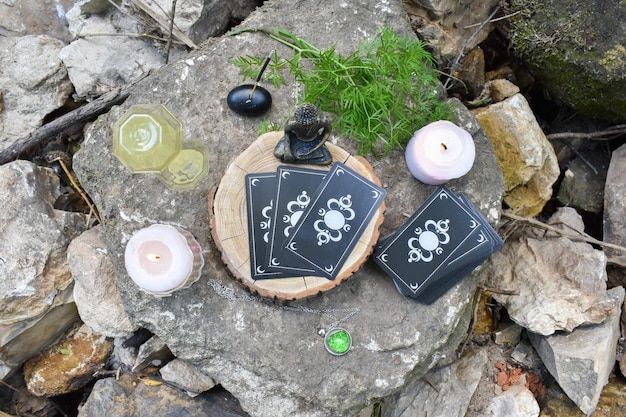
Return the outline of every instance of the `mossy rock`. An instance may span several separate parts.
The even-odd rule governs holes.
[[[511,19],[510,40],[515,54],[523,60],[553,96],[586,116],[611,122],[626,122],[626,25],[626,2],[608,2],[601,0],[586,1],[578,0],[511,0],[511,12],[518,13]]]

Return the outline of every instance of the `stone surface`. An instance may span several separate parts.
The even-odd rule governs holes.
[[[497,329],[493,332],[493,339],[496,344],[501,345],[507,345],[512,346],[517,345],[520,341],[521,335],[523,328],[515,323],[509,323],[511,322],[503,324]]]
[[[215,381],[192,365],[185,361],[180,359],[174,359],[161,368],[159,371],[163,380],[179,388],[184,390],[191,396],[195,396],[212,388],[216,385]]]
[[[463,83],[456,82],[450,88],[449,93],[457,92],[466,100],[471,100],[480,95],[485,86],[485,59],[483,50],[478,46],[467,53],[462,62],[460,69],[452,72],[452,75]]]
[[[27,161],[18,160],[0,167],[0,199],[3,203],[3,209],[0,215],[0,281],[0,360],[10,367],[27,358],[24,354],[33,353],[31,349],[43,346],[53,340],[70,324],[76,319],[72,301],[72,278],[66,260],[66,250],[70,240],[85,229],[86,218],[83,214],[60,211],[54,208],[54,201],[61,195],[59,180],[52,170],[39,167]],[[56,307],[71,304],[64,313],[58,312],[56,318],[59,322],[53,325],[41,326],[30,332],[27,338],[16,342],[10,348],[6,345],[42,320],[45,315]],[[18,346],[33,343],[25,352],[17,352]]]
[[[26,135],[41,125],[45,116],[62,106],[70,95],[72,88],[65,68],[58,57],[60,51],[64,44],[59,40],[46,35],[37,36],[9,37],[0,36],[0,89],[2,93],[3,108],[0,114],[0,149],[4,149],[10,146],[19,138]]]
[[[163,340],[157,336],[152,336],[151,338],[140,346],[133,367],[134,372],[140,371],[149,366],[154,366],[159,367],[164,365],[170,361],[173,357],[172,353]]]
[[[67,260],[74,282],[73,296],[82,321],[98,334],[113,337],[126,336],[138,328],[128,316],[124,310],[115,279],[113,265],[108,256],[108,250],[102,234],[102,226],[98,225],[84,232],[69,244],[67,254]]]
[[[78,417],[144,417],[165,415],[172,416],[199,417],[213,416],[228,417],[244,417],[248,416],[239,406],[236,401],[220,393],[203,395],[195,398],[190,397],[182,391],[164,384],[153,386],[149,386],[141,382],[137,383],[129,374],[123,374],[118,382],[115,378],[100,379],[96,382],[88,399],[79,409]]]
[[[137,37],[88,35],[93,34],[140,33],[144,32],[137,20],[113,8],[102,14],[81,15],[80,4],[76,4],[67,14],[70,32],[75,36],[79,35],[84,36],[75,40],[61,50],[58,54],[66,68],[77,98],[92,99],[112,89],[126,84],[153,69],[159,68],[164,62],[164,58],[154,46],[148,41]]]
[[[515,0],[511,2],[511,13],[518,13],[511,21],[509,36],[515,53],[522,58],[553,97],[561,100],[581,113],[591,117],[616,122],[626,121],[626,23],[626,2],[572,2],[568,0],[551,0],[538,3],[532,0]]]
[[[185,0],[177,3],[176,8],[176,16],[174,21],[178,28],[185,33],[197,44],[199,44],[210,37],[222,35],[233,22],[240,22],[252,12],[255,8],[264,2],[261,0],[237,0],[225,2],[218,0],[199,1],[197,0]],[[146,2],[150,6],[157,4],[169,15],[171,8],[171,2],[166,0],[150,0]],[[158,12],[159,7],[151,7]]]
[[[622,338],[619,342],[618,348],[618,352],[621,352],[621,358],[619,353],[618,355],[619,367],[622,375],[626,375],[626,353],[625,355],[626,347],[626,338],[623,336],[626,335],[626,302],[622,307],[622,312],[620,320],[620,327]]]
[[[238,298],[247,295],[229,276],[210,237],[207,199],[210,188],[218,184],[229,162],[256,139],[259,119],[242,118],[229,109],[225,101],[228,91],[242,82],[237,68],[228,61],[240,55],[256,54],[276,48],[282,56],[291,52],[257,31],[219,39],[183,60],[164,67],[139,84],[126,102],[94,122],[87,130],[84,144],[74,158],[74,170],[102,214],[105,234],[125,309],[134,321],[159,336],[177,357],[192,363],[239,399],[244,410],[255,416],[296,415],[306,417],[336,415],[355,415],[373,399],[390,395],[431,368],[450,362],[451,354],[465,334],[477,276],[466,279],[429,307],[399,296],[391,281],[370,261],[347,282],[331,292],[298,303],[314,310],[357,307],[362,311],[343,324],[353,337],[353,349],[345,356],[333,357],[325,349],[316,329],[330,325],[329,317],[287,310],[257,301],[230,301],[218,295],[207,280],[215,280],[231,289]],[[195,134],[210,150],[210,172],[195,189],[185,192],[165,189],[153,175],[131,175],[111,153],[111,126],[134,103],[164,103],[183,124],[183,132]],[[325,49],[335,44],[340,53],[350,53],[359,41],[373,36],[386,23],[402,32],[410,32],[400,0],[340,2],[324,0],[314,7],[300,2],[269,1],[238,28],[282,27]],[[175,224],[192,232],[201,244],[206,264],[199,282],[166,298],[155,298],[138,290],[124,270],[123,255],[126,242],[137,229],[155,222]],[[475,118],[456,101],[455,119],[474,136],[477,153],[473,171],[448,185],[456,191],[465,193],[492,223],[499,217],[503,184],[493,149]],[[383,235],[395,230],[436,188],[417,183],[406,170],[401,150],[379,159],[370,159],[388,194],[386,216],[381,229]],[[297,86],[292,83],[277,90],[265,85],[274,97],[268,118],[284,121],[293,109]],[[331,141],[354,154],[358,146],[347,138],[331,137]]]
[[[531,331],[545,336],[560,330],[571,331],[581,324],[600,323],[619,306],[617,299],[609,294],[606,289],[606,257],[603,252],[584,242],[574,242],[565,237],[537,239],[533,237],[508,238],[503,248],[487,261],[483,272],[488,286],[495,288],[520,291],[519,295],[492,294],[494,298],[505,307],[512,320]]]
[[[626,179],[624,175],[626,168],[626,145],[622,145],[612,153],[606,180],[604,192],[603,233],[604,241],[626,247]],[[626,268],[626,252],[611,249],[605,249],[609,262]]]
[[[609,378],[609,382],[603,389],[598,404],[593,414],[593,417],[608,417],[626,415],[626,383],[623,379],[613,373]]]
[[[113,6],[113,4],[107,0],[78,0],[73,4],[80,9],[80,13],[85,15],[88,14],[99,14],[105,12]]]
[[[9,333],[13,333],[13,338],[8,342],[0,347],[0,378],[4,378],[20,368],[24,362],[38,353],[48,345],[56,340],[73,324],[80,320],[76,306],[74,303],[69,300],[65,303],[57,306],[51,309],[39,319],[29,320],[22,322],[18,328],[19,333],[11,326],[4,326],[0,327],[0,332],[4,337]],[[70,297],[72,292],[67,292]]]
[[[510,355],[511,359],[512,359],[524,369],[537,370],[545,369],[542,364],[541,359],[533,347],[531,343],[528,338],[524,338],[515,348]]]
[[[535,417],[539,416],[540,408],[536,400],[531,391],[522,384],[515,384],[505,391],[495,396],[490,403],[486,411],[486,416],[493,417]]]
[[[611,372],[615,364],[617,342],[620,335],[620,329],[619,324],[621,312],[621,306],[624,301],[624,287],[616,287],[608,291],[610,295],[618,299],[620,308],[616,308],[610,316],[601,324],[580,327],[569,333],[562,333],[546,336],[529,333],[530,339],[544,364],[563,390],[578,406],[585,414],[590,415],[595,409],[603,388],[607,383]]]
[[[382,414],[386,416],[393,417],[421,417],[432,416],[461,417],[465,416],[470,400],[480,380],[488,360],[485,350],[478,349],[476,350],[468,350],[459,360],[448,366],[432,370],[423,377],[407,385],[402,392],[384,401]]]
[[[598,149],[597,151],[589,152],[582,154],[586,161],[594,167],[595,171],[579,158],[573,161],[565,172],[557,194],[557,198],[561,204],[589,212],[594,213],[602,213],[603,209],[605,182],[610,159],[606,153]]]
[[[475,109],[474,113],[493,145],[504,177],[505,187],[504,202],[517,213],[532,217],[539,214],[552,195],[552,187],[560,175],[560,171],[554,150],[541,129],[531,109],[523,95],[517,94],[510,98],[483,108]]]
[[[504,100],[515,95],[520,92],[520,88],[516,85],[506,79],[500,78],[490,80],[487,84],[490,91],[490,96],[493,102],[499,102]]]
[[[554,237],[561,236],[581,236],[585,231],[585,225],[582,217],[573,207],[559,207],[550,217],[545,223],[560,230],[558,233],[550,231],[546,231],[546,236]]]
[[[83,325],[72,329],[57,343],[26,362],[24,366],[24,378],[28,390],[36,396],[55,396],[68,393],[84,387],[93,379],[94,372],[103,368],[112,349],[112,342],[103,336],[94,334],[87,326]]]
[[[61,211],[54,208],[55,199],[60,195],[59,179],[51,169],[42,168],[24,160],[18,160],[0,167],[0,200],[4,205],[0,218],[0,251],[2,258],[0,265],[4,282],[0,294],[2,313],[0,317],[0,325],[12,324],[38,316],[51,308],[57,295],[68,289],[73,282],[66,260],[66,250],[70,240],[84,230],[86,218],[83,214]]]
[[[53,2],[42,0],[4,0],[0,2],[0,36],[7,37],[18,37],[30,35],[47,35],[67,43],[71,37],[67,27],[67,22],[65,16],[66,11],[70,9],[75,2],[72,0],[61,0]]]
[[[474,25],[484,22],[498,4],[498,0],[490,0],[482,2],[459,2],[455,0],[410,0],[406,5],[412,25],[419,35],[420,39],[424,39],[436,52],[435,57],[442,67],[449,66],[461,52],[465,53],[474,48],[486,38],[494,26],[490,23],[473,36],[477,29]]]

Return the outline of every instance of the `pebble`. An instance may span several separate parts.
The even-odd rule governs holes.
[[[230,109],[241,115],[253,117],[261,115],[268,111],[272,104],[272,97],[269,91],[258,85],[250,98],[254,85],[250,84],[245,84],[234,88],[229,93],[227,97],[227,103]]]

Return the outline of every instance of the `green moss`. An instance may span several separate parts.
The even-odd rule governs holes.
[[[626,3],[604,3],[591,1],[551,0],[542,1],[528,0],[511,0],[512,11],[518,13],[511,20],[510,43],[515,54],[522,58],[551,94],[578,111],[591,117],[618,122],[626,121],[626,52],[619,28],[623,28],[626,17]]]
[[[626,49],[621,45],[616,45],[611,49],[605,52],[599,62],[607,72],[612,73],[622,72],[626,71]]]

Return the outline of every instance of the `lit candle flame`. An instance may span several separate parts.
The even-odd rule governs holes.
[[[147,259],[150,261],[157,262],[161,259],[161,256],[157,254],[152,254],[152,253],[147,255]]]

